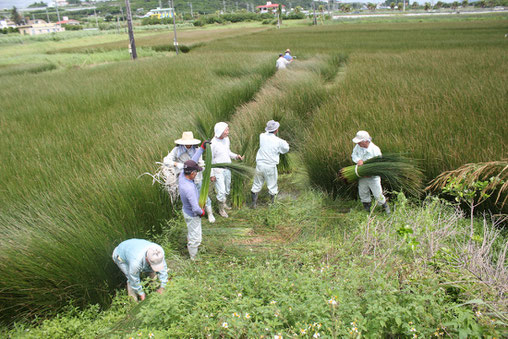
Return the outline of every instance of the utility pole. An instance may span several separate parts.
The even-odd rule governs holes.
[[[125,23],[126,19],[124,13],[123,8],[120,4],[120,9],[123,23]],[[124,32],[127,33],[127,30],[124,24],[122,25],[124,28]]]
[[[162,8],[162,5],[161,0],[159,0],[159,8]]]
[[[226,9],[225,0],[223,0],[223,13],[225,14],[226,13]]]
[[[117,26],[117,34],[121,33],[120,32],[120,29],[119,18],[117,15],[116,19],[117,23],[116,28]]]
[[[238,1],[236,1],[236,12],[238,12]]]
[[[192,19],[194,17],[193,14],[192,2],[189,3],[191,14]]]
[[[313,13],[313,25],[317,25],[317,21],[315,7],[315,2],[314,0],[312,1]]]
[[[60,19],[60,17],[58,7],[58,2],[55,0],[55,5],[57,16],[58,22],[62,21]]]
[[[48,15],[47,5],[45,8],[47,18],[47,22],[50,23],[49,14]]]
[[[179,52],[178,45],[176,27],[176,15],[173,0],[170,0],[171,2],[170,7],[171,5],[173,20],[174,38],[174,44],[176,53],[178,56]],[[168,2],[169,5],[169,0]]]
[[[405,12],[406,2],[406,0],[403,0],[403,12]]]
[[[126,6],[127,17],[127,21],[129,36],[129,48],[131,53],[131,57],[133,60],[137,59],[137,55],[134,37],[132,25],[132,18],[130,4],[129,0],[125,0]]]
[[[96,10],[94,7],[94,14],[96,22],[97,29],[98,27],[99,29],[97,14],[96,15]]]

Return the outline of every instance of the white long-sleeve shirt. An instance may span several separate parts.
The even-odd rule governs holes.
[[[174,167],[177,178],[183,170],[184,164],[186,160],[192,160],[193,156],[197,151],[199,147],[187,149],[184,145],[180,145],[173,148],[163,160],[163,163],[167,166]],[[200,171],[194,180],[197,183],[201,182],[202,178],[202,172]],[[200,167],[204,167],[205,164],[203,160],[202,155],[197,162]]]
[[[268,166],[276,166],[279,162],[279,155],[287,153],[289,150],[289,144],[284,140],[278,137],[273,133],[266,132],[260,134],[260,147],[257,153],[256,158],[256,163]]]
[[[377,146],[372,142],[370,142],[368,147],[364,148],[358,145],[357,143],[353,150],[352,155],[352,159],[354,163],[358,163],[359,160],[365,161],[374,157],[383,155],[382,154],[380,148]]]
[[[211,142],[212,158],[212,164],[221,163],[231,163],[231,159],[235,159],[239,156],[230,150],[230,141],[228,137],[221,139],[214,137]],[[221,173],[224,169],[217,168],[213,168],[212,171],[211,176],[215,176],[215,173]]]
[[[288,67],[286,67],[290,62],[283,57],[279,57],[276,62],[276,68],[279,69],[285,69]]]

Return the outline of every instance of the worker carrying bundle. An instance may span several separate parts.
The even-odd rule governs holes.
[[[112,256],[113,260],[127,278],[127,289],[128,295],[138,301],[138,296],[141,301],[145,299],[145,294],[141,285],[140,276],[141,272],[148,273],[153,279],[157,273],[160,283],[160,288],[156,291],[162,294],[166,285],[168,280],[167,267],[164,256],[164,251],[160,245],[141,239],[130,239],[122,242],[114,249]]]
[[[205,145],[210,141],[204,141],[199,149],[196,151],[191,160],[188,160],[184,163],[183,170],[180,174],[179,179],[179,189],[182,206],[183,215],[188,228],[187,239],[187,244],[188,250],[191,260],[195,259],[198,252],[198,247],[201,245],[202,237],[201,218],[205,215],[205,211],[199,204],[199,192],[194,181],[199,172],[200,172],[204,169],[198,165],[197,161],[201,156],[206,146]]]
[[[384,208],[387,214],[390,214],[390,208],[383,193],[380,176],[373,176],[369,177],[363,177],[358,180],[358,190],[360,199],[366,211],[370,212],[371,206],[371,192],[374,197]],[[358,131],[355,137],[352,141],[356,144],[352,153],[352,160],[356,163],[358,167],[362,166],[364,162],[372,158],[382,155],[380,148],[373,143],[371,137],[367,131]]]
[[[289,144],[284,140],[276,136],[280,126],[279,122],[272,120],[268,121],[265,129],[265,133],[260,133],[260,147],[256,156],[256,172],[251,190],[252,202],[252,208],[256,208],[257,204],[258,195],[266,181],[267,187],[272,201],[273,203],[278,192],[278,188],[277,181],[278,177],[277,166],[279,163],[279,155],[287,153],[289,150]]]
[[[201,141],[193,137],[193,133],[190,131],[185,131],[180,139],[175,140],[176,145],[168,154],[164,159],[163,162],[166,167],[171,169],[176,178],[172,184],[178,187],[178,178],[183,170],[185,162],[192,159],[194,155],[198,150]],[[208,220],[211,224],[215,222],[210,198],[208,196],[206,203],[205,210],[208,216]],[[199,171],[194,179],[198,192],[200,191],[202,183],[202,175]],[[204,167],[204,162],[201,156],[197,161],[200,167]],[[169,182],[167,178],[166,183]]]

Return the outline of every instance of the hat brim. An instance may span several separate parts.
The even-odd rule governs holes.
[[[185,139],[179,139],[174,141],[176,142],[174,143],[181,145],[197,145],[201,143],[201,141],[197,139],[183,140]]]
[[[150,266],[154,272],[158,272],[163,270],[164,266],[164,259],[161,263],[157,264],[150,264]]]
[[[358,143],[365,140],[366,139],[360,138],[354,137],[356,138],[354,138],[351,140],[355,143]]]

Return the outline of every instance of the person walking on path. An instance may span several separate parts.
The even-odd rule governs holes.
[[[212,158],[212,164],[221,163],[231,163],[231,159],[244,160],[244,157],[235,153],[230,150],[229,129],[228,124],[224,122],[219,122],[214,127],[214,133],[215,135],[211,142]],[[219,213],[223,218],[228,218],[227,210],[232,209],[225,203],[230,192],[231,180],[231,173],[229,169],[217,168],[212,168],[211,179],[215,183],[216,197],[219,203]]]
[[[195,259],[202,240],[201,218],[205,215],[205,211],[199,205],[199,193],[194,180],[199,172],[203,170],[196,161],[201,157],[205,147],[205,143],[209,143],[208,141],[204,141],[201,146],[196,152],[191,160],[188,160],[184,163],[183,170],[180,174],[179,181],[179,189],[184,219],[187,225],[187,246],[191,261]]]
[[[371,192],[374,197],[384,208],[387,214],[390,214],[390,209],[385,197],[382,192],[381,179],[379,176],[360,178],[358,182],[358,190],[360,199],[366,211],[370,213],[371,205]],[[380,148],[373,143],[371,137],[367,131],[358,131],[355,137],[352,141],[356,144],[352,153],[352,159],[358,166],[362,166],[366,160],[382,155]]]
[[[178,179],[183,169],[185,161],[191,160],[194,155],[197,151],[198,146],[201,142],[199,139],[194,139],[192,131],[187,131],[182,133],[182,138],[175,140],[176,145],[168,154],[164,159],[163,162],[166,166],[172,166]],[[211,224],[215,222],[215,217],[214,217],[210,198],[208,197],[206,202],[205,209],[208,216],[208,220]],[[202,182],[202,175],[199,171],[194,180],[197,187],[198,192],[200,191]],[[204,162],[201,156],[197,161],[197,162],[200,167],[204,167]]]
[[[284,69],[286,69],[288,64],[291,62],[285,59],[283,54],[279,54],[279,57],[276,62],[276,66],[277,70]]]
[[[153,279],[157,273],[160,283],[160,288],[156,291],[162,295],[168,280],[167,267],[164,256],[164,251],[160,245],[141,239],[130,239],[122,242],[114,249],[112,256],[113,260],[127,278],[127,289],[128,295],[138,301],[138,297],[142,302],[146,297],[141,285],[140,276],[141,272],[148,273]]]
[[[252,202],[252,208],[256,208],[258,195],[262,188],[265,181],[273,204],[278,191],[277,181],[278,177],[277,166],[279,162],[279,158],[280,154],[286,154],[289,150],[289,144],[284,140],[276,136],[277,133],[280,126],[279,122],[272,120],[268,121],[265,129],[265,133],[260,133],[260,147],[256,156],[256,172],[251,190]]]

